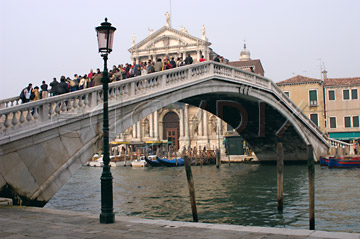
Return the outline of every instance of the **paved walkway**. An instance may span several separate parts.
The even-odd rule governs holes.
[[[119,238],[126,239],[148,239],[152,238],[161,239],[197,239],[201,238],[214,239],[220,238],[223,239],[233,238],[244,239],[283,239],[288,238],[305,239],[312,239],[335,238],[342,239],[349,238],[360,239],[360,234],[352,233],[334,233],[319,231],[257,227],[248,227],[233,225],[180,222],[161,220],[154,220],[123,216],[116,216],[116,222],[113,224],[99,224],[98,215],[68,211],[38,208],[9,206],[0,206],[0,238],[9,239],[39,239],[43,238],[56,239],[82,239],[89,238],[94,239],[98,238],[105,239]]]

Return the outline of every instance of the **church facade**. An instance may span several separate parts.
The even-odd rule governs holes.
[[[117,137],[116,141],[139,142],[148,142],[171,141],[174,149],[179,150],[190,147],[213,149],[220,148],[223,153],[224,151],[223,139],[228,131],[228,127],[226,123],[216,116],[197,107],[182,103],[175,103],[150,114],[135,124]],[[149,36],[135,44],[135,35],[132,39],[132,45],[129,50],[132,61],[138,63],[147,61],[167,58],[168,59],[182,57],[185,59],[189,54],[193,59],[196,64],[203,55],[206,60],[212,60],[218,55],[209,47],[211,44],[207,39],[205,31],[205,26],[202,26],[200,38],[190,35],[183,26],[178,31],[170,26],[169,14],[167,17],[165,26],[154,32],[150,30]],[[244,65],[246,70],[250,69],[246,62],[251,63],[250,54],[247,50],[248,55],[241,55],[240,59]]]

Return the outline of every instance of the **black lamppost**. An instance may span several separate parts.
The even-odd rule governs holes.
[[[103,163],[104,161],[103,171],[101,177],[101,206],[100,223],[114,223],[115,219],[115,216],[113,212],[113,195],[112,180],[113,178],[110,171],[109,160],[110,162],[109,151],[109,130],[108,107],[108,85],[109,81],[107,65],[108,54],[112,51],[113,39],[116,28],[111,26],[111,23],[107,22],[107,18],[105,18],[105,22],[101,23],[101,26],[96,27],[98,41],[99,51],[104,60],[104,68],[102,80],[103,86]]]

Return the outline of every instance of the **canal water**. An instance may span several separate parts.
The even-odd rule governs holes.
[[[308,229],[308,177],[306,165],[286,165],[284,171],[284,212],[277,212],[277,178],[275,165],[241,164],[223,164],[219,170],[214,166],[196,166],[192,167],[195,185],[199,222],[234,224],[248,226],[281,227],[304,229]],[[114,212],[118,215],[127,215],[145,218],[174,220],[181,221],[192,221],[192,217],[185,171],[183,167],[171,168],[146,168],[115,167],[111,168],[113,174]],[[317,230],[353,232],[360,232],[360,169],[331,169],[316,165],[315,204],[315,220]],[[51,208],[78,211],[85,211],[100,215],[100,179],[102,168],[84,166],[66,183],[44,207]]]

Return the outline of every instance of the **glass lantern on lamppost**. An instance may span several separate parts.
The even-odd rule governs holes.
[[[113,210],[113,191],[112,182],[113,178],[111,174],[109,164],[110,160],[109,151],[109,129],[108,106],[108,85],[109,81],[107,65],[108,54],[112,51],[113,39],[116,28],[110,25],[112,24],[108,22],[106,17],[105,22],[101,23],[101,26],[96,27],[98,42],[99,51],[104,60],[104,69],[102,78],[103,88],[103,162],[104,162],[102,175],[101,176],[101,206],[100,223],[114,223],[115,217]]]

